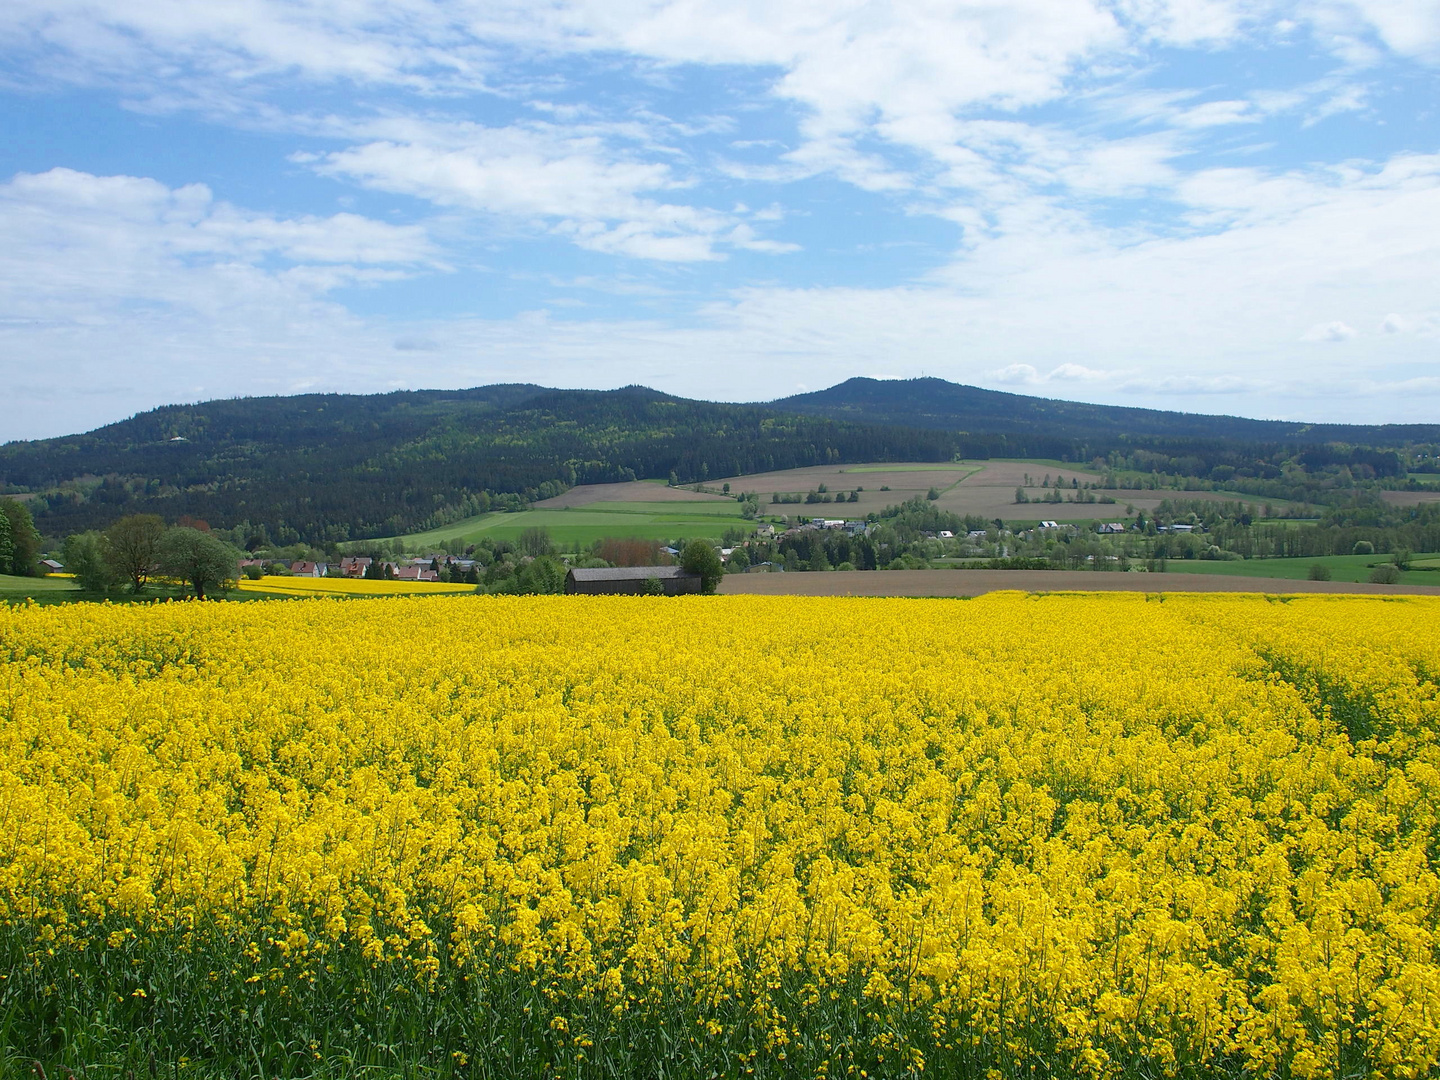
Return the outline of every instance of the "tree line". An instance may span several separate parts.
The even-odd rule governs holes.
[[[206,529],[188,525],[167,526],[158,515],[138,514],[123,517],[102,531],[89,531],[69,536],[64,543],[64,564],[83,591],[101,594],[123,588],[134,594],[144,593],[158,575],[182,582],[199,600],[235,578],[241,553]]]

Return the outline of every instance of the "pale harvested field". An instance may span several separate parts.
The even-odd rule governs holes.
[[[1028,470],[1037,484],[1044,475],[1078,477],[1082,483],[1098,477],[1088,470],[1013,462],[952,462],[948,463],[885,463],[838,466],[820,466],[727,478],[711,482],[712,487],[728,482],[734,492],[754,492],[760,494],[763,511],[805,516],[860,517],[917,496],[924,496],[932,486],[942,493],[936,505],[953,513],[1007,518],[1030,517],[1060,520],[1088,520],[1102,516],[1105,508],[1094,505],[1060,504],[1034,508],[1014,503],[1014,491]],[[856,503],[826,504],[770,504],[771,493],[804,494],[824,483],[831,494],[863,488]],[[1035,487],[1036,498],[1042,489]]]
[[[1130,491],[1095,492],[1116,499],[1114,504],[1039,503],[1047,489],[1038,486],[1044,477],[1097,481],[1100,477],[1093,470],[1033,462],[989,461],[954,463],[820,466],[714,480],[710,487],[729,482],[733,492],[759,492],[763,510],[802,516],[858,517],[927,493],[932,486],[942,492],[936,504],[942,509],[961,515],[977,515],[987,519],[1079,521],[1125,519],[1127,505],[1150,513],[1166,498],[1229,500],[1236,497],[1222,492]],[[863,487],[858,503],[770,505],[771,493],[804,493],[824,483],[831,494]],[[1016,504],[1014,492],[1028,476],[1033,483],[1026,489],[1032,503]],[[1253,499],[1258,506],[1266,500]]]
[[[1395,586],[1178,573],[1114,573],[1081,571],[925,570],[903,571],[747,574],[725,576],[718,592],[729,595],[876,596],[913,597],[947,596],[970,597],[994,591],[1059,592],[1120,591],[1154,593],[1226,592],[1273,594],[1316,593],[1394,595],[1440,595],[1440,586]]]
[[[712,505],[724,500],[724,496],[694,491],[687,488],[672,488],[662,484],[638,481],[607,484],[579,485],[556,497],[534,503],[534,509],[555,509],[580,507],[600,502],[654,503],[663,502],[701,502]]]
[[[1231,493],[1123,490],[1095,493],[1115,498],[1115,503],[1040,503],[1047,489],[1038,486],[1044,477],[1094,481],[1100,477],[1091,470],[1031,462],[988,461],[953,463],[886,463],[838,466],[830,465],[723,478],[707,482],[705,493],[648,482],[580,485],[556,497],[533,504],[536,509],[580,508],[598,503],[719,502],[722,484],[730,483],[732,493],[757,492],[764,515],[818,516],[842,518],[859,517],[928,493],[932,486],[941,493],[936,505],[959,515],[977,515],[986,519],[1080,521],[1125,520],[1127,506],[1150,513],[1165,499],[1226,501],[1238,498]],[[856,503],[772,504],[770,498],[773,493],[802,495],[824,484],[831,495],[863,488]],[[1440,493],[1385,492],[1386,499],[1402,506],[1440,497]],[[1028,476],[1032,483],[1026,490],[1033,502],[1017,505],[1013,494]],[[1246,498],[1258,507],[1268,500]]]
[[[1440,491],[1382,491],[1381,496],[1384,501],[1392,505],[1403,506],[1413,506],[1425,503],[1440,502]]]

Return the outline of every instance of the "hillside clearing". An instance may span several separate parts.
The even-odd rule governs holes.
[[[426,532],[397,538],[407,550],[426,551],[456,539],[470,545],[486,538],[515,542],[527,529],[543,528],[557,546],[564,550],[582,550],[602,538],[629,538],[666,541],[701,537],[719,540],[727,529],[753,530],[754,522],[745,519],[736,500],[707,497],[698,502],[675,500],[614,502],[598,499],[584,506],[532,509],[514,513],[487,513]]]

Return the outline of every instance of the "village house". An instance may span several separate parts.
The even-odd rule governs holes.
[[[290,571],[292,576],[317,578],[326,576],[328,569],[328,564],[319,562],[305,561],[296,561],[291,564]]]
[[[362,578],[373,561],[368,557],[356,557],[348,556],[341,559],[340,567],[342,576],[349,578]]]
[[[638,567],[574,568],[567,573],[564,589],[567,594],[588,595],[609,594],[642,595],[650,591],[649,581],[657,581],[664,595],[697,594],[701,592],[701,577],[676,566],[642,566]]]

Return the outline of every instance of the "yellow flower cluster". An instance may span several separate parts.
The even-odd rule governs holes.
[[[915,1072],[950,1053],[1022,1063],[1036,1054],[1087,1076],[1189,1072],[1219,1064],[1256,1075],[1430,1077],[1440,1061],[1439,845],[1440,602],[1418,598],[1004,594],[968,600],[506,597],[0,609],[0,918],[43,952],[120,949],[149,934],[198,944],[203,927],[250,943],[235,979],[299,984],[344,954],[407,970],[419,995],[448,980],[522,974],[619,1013],[676,994],[693,1004],[696,1040],[724,1040],[726,1024],[759,1025],[774,1056],[810,1047],[822,1075],[845,1037],[805,1028],[806,1012],[850,1008],[883,1055]],[[587,1052],[597,1034],[559,1003],[545,1031]]]
[[[474,593],[477,587],[470,584],[438,582],[375,580],[324,577],[318,578],[267,575],[255,580],[241,579],[236,586],[241,591],[302,597],[345,596],[381,596]]]

